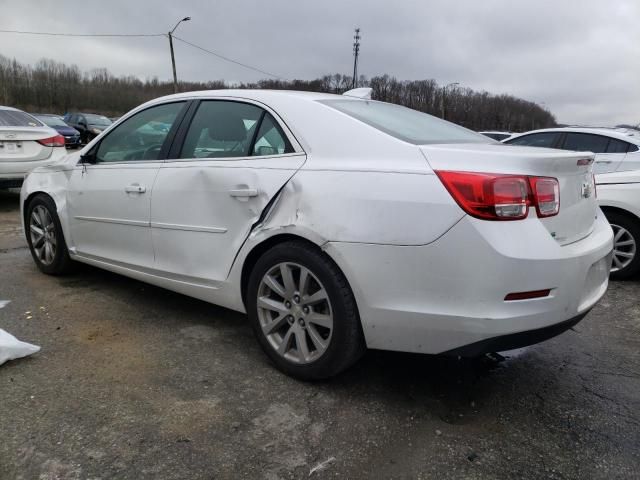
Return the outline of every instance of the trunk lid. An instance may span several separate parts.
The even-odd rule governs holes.
[[[558,179],[560,190],[560,209],[558,214],[552,217],[538,218],[534,209],[530,209],[529,218],[524,221],[534,220],[541,222],[557,242],[564,245],[577,241],[589,235],[593,229],[598,208],[592,174],[593,153],[559,151],[554,149],[513,146],[501,144],[457,144],[453,145],[427,145],[419,147],[433,170],[440,170],[552,177]]]
[[[58,135],[58,132],[48,127],[26,127],[0,126],[0,162],[5,161],[12,162],[45,160],[51,156],[53,147],[48,147],[36,142],[39,140],[52,137]]]

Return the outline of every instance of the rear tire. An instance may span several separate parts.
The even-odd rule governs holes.
[[[621,213],[616,211],[606,211],[605,214],[614,231],[614,246],[611,278],[618,280],[628,279],[636,275],[640,272],[640,253],[638,250],[640,247],[640,220],[628,214]]]
[[[70,258],[58,215],[55,203],[47,194],[37,194],[28,205],[25,220],[25,226],[27,241],[33,258],[39,270],[46,274],[55,275],[65,274],[71,271],[73,267],[73,262]]]
[[[315,246],[299,241],[289,241],[277,245],[263,254],[257,262],[251,273],[248,285],[246,301],[249,319],[259,344],[276,366],[286,374],[302,380],[318,380],[334,376],[351,366],[362,356],[366,349],[355,299],[346,279],[335,263]]]

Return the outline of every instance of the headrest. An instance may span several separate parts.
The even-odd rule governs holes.
[[[231,112],[211,112],[203,122],[203,126],[207,127],[209,139],[220,141],[242,141],[246,139],[247,131],[244,122],[240,116]]]

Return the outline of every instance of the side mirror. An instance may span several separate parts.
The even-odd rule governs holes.
[[[95,164],[97,163],[97,159],[95,155],[95,151],[92,149],[93,150],[89,152],[80,156],[80,164]]]

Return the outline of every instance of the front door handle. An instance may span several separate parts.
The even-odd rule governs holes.
[[[253,189],[247,188],[245,189],[240,189],[230,190],[229,192],[231,197],[243,197],[245,198],[250,197],[254,197],[258,195],[258,193],[257,189]]]
[[[126,193],[137,193],[141,194],[146,192],[146,187],[137,183],[135,183],[125,187],[125,189],[124,189]]]

